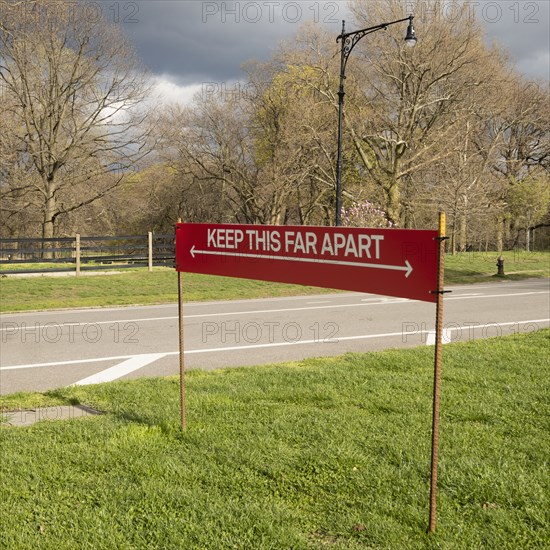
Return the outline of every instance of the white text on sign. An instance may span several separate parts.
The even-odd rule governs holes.
[[[321,241],[313,231],[302,231],[250,229],[225,229],[214,228],[208,229],[207,238],[207,248],[238,250],[241,244],[252,252],[265,252],[312,255],[324,257],[337,257],[341,256],[355,258],[380,259],[380,244],[384,239],[384,235],[347,234],[336,232],[324,234]]]

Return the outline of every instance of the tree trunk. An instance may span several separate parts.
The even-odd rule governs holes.
[[[42,224],[42,239],[50,239],[54,237],[54,229],[55,211],[56,201],[52,193],[45,201],[44,210],[44,216]],[[53,248],[53,242],[42,242],[42,259],[53,259],[53,253],[47,249]]]
[[[386,215],[389,221],[398,226],[400,225],[400,193],[399,186],[398,182],[394,181],[384,186],[384,192],[386,200],[385,211],[386,209]]]
[[[466,214],[462,213],[460,216],[460,227],[459,232],[460,236],[459,243],[459,252],[465,252],[467,245],[467,223]]]
[[[504,238],[507,243],[510,242],[511,236],[511,220],[509,216],[507,216],[501,220],[501,223],[503,227],[502,230],[504,233]]]
[[[456,229],[455,222],[454,219],[451,228],[450,242],[451,254],[453,256],[455,256],[457,251],[456,248]]]
[[[468,201],[468,197],[465,195],[462,196],[463,201],[462,210],[460,215],[459,238],[459,251],[463,253],[466,249],[467,243],[467,221]]]
[[[501,217],[497,218],[497,231],[496,238],[497,252],[499,255],[502,254],[503,248],[503,229],[504,221]]]

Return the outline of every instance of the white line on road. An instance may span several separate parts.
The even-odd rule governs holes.
[[[149,357],[156,355],[163,357],[177,355],[179,351],[174,351],[155,354],[129,355],[97,358],[91,359],[78,359],[70,361],[65,361],[0,367],[0,371],[16,370],[23,369],[50,367],[68,365],[131,359],[144,356]],[[243,351],[256,349],[291,346],[323,343],[318,338],[313,340],[302,340],[286,342],[275,342],[263,344],[258,344],[217,348],[185,350],[185,355],[207,353],[215,353],[233,351]],[[361,340],[400,336],[404,337],[418,335],[420,331],[406,332],[400,331],[398,332],[339,337],[324,343],[338,343],[344,341]],[[550,322],[550,318],[543,319],[498,323],[492,323],[477,325],[468,324],[463,327],[454,327],[447,330],[454,331],[468,329],[468,330],[518,325],[542,323]]]
[[[393,298],[379,297],[376,297],[372,298],[367,298],[361,299],[361,302],[374,302],[371,304],[364,304],[367,305],[374,305],[390,303],[395,303],[410,302],[411,300],[404,298]]]
[[[550,319],[539,319],[539,320],[507,322],[496,322],[480,325],[464,324],[464,326],[450,327],[445,327],[442,332],[442,343],[445,344],[452,343],[451,333],[457,331],[462,331],[467,329],[468,331],[477,329],[490,328],[519,325],[540,323],[545,322],[550,322]],[[435,345],[436,339],[436,330],[431,330],[427,332],[426,345]],[[415,334],[414,332],[409,334]],[[403,333],[406,335],[409,333]]]
[[[185,350],[185,355],[192,354],[209,353],[235,351],[242,351],[246,350],[299,345],[320,343],[319,339],[315,340],[303,340],[287,342],[275,342],[263,344],[258,344],[217,348],[196,349],[192,350]],[[123,356],[106,357],[93,359],[79,359],[68,361],[41,363],[0,367],[0,371],[17,370],[21,369],[40,368],[69,365],[70,364],[81,364],[97,362],[103,362],[113,360],[130,359],[134,357],[140,357],[140,355],[129,355]],[[334,340],[333,343],[350,340],[367,339],[389,337],[402,335],[402,332],[389,333],[343,337]],[[177,355],[179,351],[167,352],[158,355],[167,356]],[[145,354],[149,356],[152,354]]]
[[[114,319],[107,321],[70,322],[66,322],[59,324],[52,321],[43,324],[37,323],[33,326],[40,327],[45,327],[59,325],[57,326],[69,327],[112,324],[112,325],[124,323],[148,322],[170,320],[178,319],[177,315],[167,317],[157,317],[147,318],[127,319],[117,320],[119,319]],[[11,332],[16,335],[19,329],[18,323],[7,322],[3,325],[11,325],[0,328],[0,332]],[[32,330],[30,324],[28,330]]]
[[[537,295],[542,294],[549,295],[549,291],[533,291],[531,292],[512,293],[500,294],[474,295],[469,295],[449,297],[445,297],[445,301],[449,300],[470,299],[495,298],[510,297],[514,296]]]
[[[141,310],[177,308],[177,303],[167,303],[165,304],[135,305],[124,305],[116,307],[93,307],[67,308],[47,310],[6,313],[0,313],[0,318],[6,318],[26,316],[45,316],[54,314],[59,315],[72,315],[76,313],[90,313],[94,314],[98,312],[104,313],[133,310]],[[231,304],[240,304],[288,301],[307,300],[313,297],[304,295],[302,296],[280,297],[231,300]],[[507,282],[503,281],[496,284],[492,283],[479,283],[476,287],[484,291],[495,289],[501,290],[506,285],[521,288],[524,283],[520,281],[512,282]],[[207,307],[220,304],[220,301],[206,301],[202,302],[184,302],[185,307]],[[347,292],[327,295],[333,298],[347,297],[346,298],[367,296],[369,293],[354,292],[356,293]],[[462,285],[458,286],[449,286],[448,288],[455,292],[472,289],[472,285]],[[540,286],[541,281],[550,288],[550,280],[531,280],[530,285]],[[381,295],[377,299],[383,299]]]
[[[0,367],[0,371],[16,370],[21,369],[38,368],[60,366],[79,364],[85,364],[127,359],[134,356],[132,355],[126,355],[122,356],[117,356],[97,358],[83,359],[60,361],[51,362],[20,365]]]
[[[346,307],[363,307],[367,305],[379,305],[378,302],[369,304],[361,303],[345,304],[290,308],[258,310],[238,311],[198,314],[191,314],[185,315],[185,319],[228,316],[261,314],[270,313],[279,313],[325,309],[330,309]],[[131,319],[115,319],[107,321],[73,322],[63,323],[63,326],[69,327],[70,326],[99,325],[106,324],[140,322],[148,322],[168,320],[177,320],[178,316],[168,316],[166,317],[158,317]],[[17,334],[18,328],[17,323],[11,323],[11,326],[4,327],[0,328],[0,331],[11,331]],[[408,300],[390,300],[384,301],[379,301],[380,304],[400,303]],[[48,323],[41,325],[37,323],[38,326],[46,326]]]
[[[143,355],[134,356],[119,364],[76,382],[72,385],[87,385],[113,381],[134,371],[142,368],[165,356],[165,354],[145,354]]]
[[[277,313],[283,313],[288,312],[339,308],[350,307],[359,307],[407,303],[412,303],[415,301],[399,298],[379,298],[363,299],[361,303],[322,305],[311,307],[306,307],[240,311],[202,314],[185,315],[185,319],[212,317]],[[128,319],[115,319],[107,321],[95,321],[85,322],[63,323],[63,326],[74,326],[97,325],[123,323],[149,322],[171,320],[177,320],[178,316],[169,316],[165,317],[159,317]],[[548,295],[546,291],[540,292],[539,291],[517,293],[488,295],[470,295],[445,297],[445,301],[466,299],[499,298],[505,297],[543,294]],[[16,323],[12,323],[13,326],[5,326],[0,328],[0,332],[12,331],[15,335],[19,329]],[[41,325],[37,322],[36,326],[47,326],[48,322]],[[371,303],[370,300],[378,300]],[[369,300],[368,304],[365,300]]]
[[[436,330],[430,330],[427,334],[426,341],[426,345],[430,346],[431,345],[435,345],[436,341]],[[451,330],[448,328],[444,328],[442,332],[442,343],[444,344],[451,343],[452,340],[451,335]]]

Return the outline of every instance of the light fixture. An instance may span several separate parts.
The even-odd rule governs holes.
[[[416,44],[417,40],[416,34],[413,25],[413,20],[414,16],[410,15],[412,16],[409,16],[409,24],[407,28],[407,33],[405,38],[405,42],[407,46],[412,47]]]
[[[413,21],[414,15],[408,17],[387,23],[383,23],[367,28],[350,32],[345,32],[345,21],[342,21],[342,31],[336,40],[341,43],[340,78],[340,82],[338,94],[338,125],[337,148],[336,176],[335,195],[335,226],[341,226],[342,192],[342,169],[343,165],[342,152],[343,126],[343,113],[345,90],[344,92],[345,71],[349,57],[353,49],[360,40],[367,35],[382,30],[386,30],[389,26],[407,21],[409,22],[405,41],[408,46],[414,46],[417,40],[413,25]]]

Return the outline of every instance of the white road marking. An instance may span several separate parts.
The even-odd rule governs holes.
[[[343,304],[322,305],[311,307],[307,307],[272,309],[224,312],[218,313],[196,314],[185,315],[185,319],[212,317],[277,313],[338,308],[396,304],[411,302],[414,301],[400,298],[371,298],[363,299],[361,303]],[[107,321],[95,321],[85,322],[63,323],[63,326],[83,326],[92,324],[97,325],[121,323],[153,322],[157,321],[178,320],[178,316],[168,316],[166,317],[159,317],[128,319],[115,319]],[[548,295],[548,292],[542,292],[535,291],[521,293],[486,295],[478,295],[470,294],[462,296],[451,296],[445,297],[445,301],[478,298],[498,298],[514,296],[535,295],[544,294]],[[0,327],[0,332],[11,331],[18,331],[18,326]],[[48,323],[41,325],[37,323],[36,326],[40,327],[48,325]]]
[[[73,385],[87,385],[108,382],[115,380],[132,372],[140,369],[165,356],[165,354],[145,354],[143,355],[134,356],[119,364],[83,379],[74,383]]]
[[[168,356],[178,355],[178,351],[153,354],[129,355],[87,359],[80,359],[65,361],[0,367],[0,371],[50,367],[77,364],[81,364],[119,360],[125,360],[134,358],[159,356],[152,360]],[[256,349],[302,345],[321,343],[319,339],[302,340],[287,342],[275,342],[263,344],[258,344],[217,348],[185,350],[186,355],[205,353],[215,353],[233,351],[245,351],[251,349]],[[408,332],[399,331],[398,332],[339,337],[325,343],[338,343],[344,341],[360,340],[389,337],[402,336],[413,336],[420,333],[418,331]],[[466,329],[471,330],[483,328],[490,328],[506,326],[543,323],[550,322],[550,318],[543,319],[498,323],[492,323],[449,328],[449,332]]]
[[[320,343],[319,339],[313,340],[302,340],[287,342],[275,342],[263,344],[258,344],[217,348],[186,350],[184,355],[206,353],[210,353],[256,349],[275,347],[302,345],[307,344]],[[136,358],[142,355],[127,355],[123,356],[106,357],[93,359],[77,359],[70,361],[66,361],[30,364],[0,367],[0,371],[61,366],[73,364],[81,364]],[[350,340],[367,339],[397,336],[403,335],[402,331],[401,332],[388,333],[356,336],[340,337],[334,340],[334,343]],[[178,350],[157,354],[165,357],[179,354]],[[154,354],[144,354],[148,357]]]
[[[116,319],[105,321],[73,322],[56,323],[52,321],[44,324],[36,323],[34,326],[39,328],[42,327],[57,325],[65,327],[99,325],[112,324],[112,325],[124,323],[148,322],[170,320],[178,319],[178,316],[156,317],[149,318],[127,319],[120,320]],[[0,328],[0,332],[9,331],[14,332],[14,334],[18,332],[18,328],[17,323],[11,323],[16,326],[9,326]],[[9,323],[3,323],[6,324],[11,324]]]
[[[430,330],[427,335],[426,341],[426,345],[430,346],[431,345],[435,345],[436,341],[436,330]],[[446,344],[451,342],[451,332],[448,328],[444,328],[442,334],[442,344]]]
[[[357,303],[355,304],[346,304],[322,306],[275,309],[260,310],[238,311],[202,314],[188,314],[184,315],[185,319],[231,316],[260,314],[271,313],[281,313],[299,311],[304,311],[322,309],[329,309],[347,307],[358,307],[368,305],[378,305],[378,303],[370,304]],[[158,317],[131,319],[115,319],[107,321],[98,321],[80,322],[62,323],[65,327],[75,326],[96,325],[113,324],[162,321],[173,320],[177,320],[178,316],[170,316],[166,317]],[[0,332],[9,331],[15,333],[19,330],[17,325],[0,328]],[[48,323],[41,325],[37,323],[35,326],[40,327],[48,325]],[[393,301],[381,302],[382,303],[394,303]]]
[[[442,335],[442,343],[445,344],[452,343],[451,333],[457,331],[470,330],[508,326],[541,323],[546,322],[550,322],[550,318],[548,319],[543,319],[527,321],[505,322],[496,322],[479,325],[464,324],[464,326],[454,327],[444,327]],[[436,330],[429,330],[427,336],[426,345],[435,345],[436,335]]]
[[[84,364],[117,360],[123,360],[134,356],[132,355],[125,355],[124,356],[100,357],[96,358],[71,360],[39,363],[0,367],[0,371],[5,371],[22,369],[37,368],[60,366],[79,364]]]
[[[329,309],[347,307],[358,307],[367,305],[369,304],[347,304],[307,307],[275,309],[260,310],[238,311],[202,314],[188,314],[184,315],[185,319],[229,316],[248,315],[271,313],[281,313],[299,311],[304,311],[322,309]],[[107,321],[97,321],[83,322],[63,323],[63,326],[76,326],[130,323],[143,322],[149,322],[171,320],[177,320],[178,316],[170,316],[166,317],[159,317],[132,319],[115,319]],[[15,333],[18,331],[17,323],[16,326],[1,327],[0,331],[11,331]],[[40,327],[48,324],[41,325],[37,323],[35,326]],[[394,303],[390,301],[383,303]]]
[[[9,317],[31,316],[53,315],[68,315],[76,313],[101,313],[134,310],[167,309],[170,308],[177,309],[177,303],[173,303],[142,305],[129,305],[117,307],[94,307],[68,308],[36,311],[34,310],[10,313],[0,313],[0,318]],[[367,293],[344,292],[336,294],[316,295],[288,296],[268,298],[259,298],[232,300],[226,301],[232,304],[276,302],[307,300],[319,297],[344,297],[351,298],[357,296],[365,296]],[[184,302],[184,307],[205,307],[219,305],[221,301],[205,301],[201,302]]]
[[[5,318],[22,316],[31,314],[34,316],[51,315],[53,312],[57,315],[68,315],[77,312],[82,313],[111,312],[133,310],[143,310],[154,309],[177,308],[177,303],[169,304],[131,305],[100,308],[96,307],[67,308],[61,309],[7,313],[1,313],[0,318]],[[231,300],[232,304],[285,301],[290,300],[294,301],[311,299],[313,296],[294,296],[290,297],[260,298]],[[522,288],[523,282],[509,282],[503,281],[498,283],[479,283],[479,287],[483,290],[497,289],[501,289],[508,284],[512,287]],[[206,301],[202,302],[185,302],[185,307],[205,307],[219,304],[219,301]],[[369,293],[348,293],[328,294],[334,298],[345,297],[364,296]],[[473,285],[461,285],[459,286],[449,286],[453,291],[470,290]],[[538,279],[534,283],[538,283],[542,280]],[[550,285],[550,281],[544,283]]]
[[[445,301],[449,300],[468,299],[496,298],[509,297],[515,296],[536,295],[542,294],[549,295],[549,291],[534,291],[530,292],[511,293],[501,294],[474,295],[455,296],[445,297]]]

